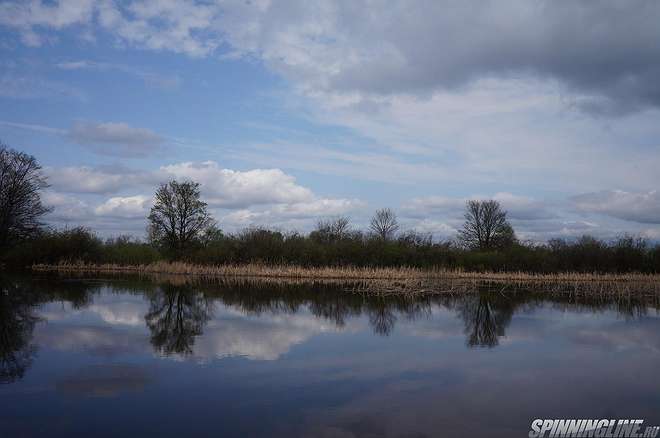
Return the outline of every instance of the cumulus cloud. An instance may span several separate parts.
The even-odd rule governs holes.
[[[239,171],[223,168],[215,161],[206,161],[201,163],[189,162],[179,163],[161,167],[161,172],[176,178],[189,179],[200,183],[207,201],[211,206],[227,208],[270,203],[296,203],[312,201],[314,196],[311,190],[297,184],[294,177],[286,174],[279,169],[257,169],[245,171]]]
[[[638,223],[657,224],[656,195],[660,155],[651,153],[660,134],[657,119],[660,102],[660,50],[659,3],[645,2],[632,9],[614,1],[590,2],[517,1],[475,5],[475,1],[430,1],[411,8],[408,2],[394,1],[383,7],[360,1],[317,2],[289,1],[220,2],[135,0],[69,1],[19,0],[0,3],[0,25],[15,30],[26,45],[55,44],[54,30],[103,33],[119,47],[177,52],[192,56],[253,57],[288,81],[296,93],[286,94],[287,107],[322,125],[349,128],[323,144],[285,139],[269,145],[243,145],[231,156],[261,168],[247,171],[226,169],[214,162],[180,163],[137,174],[78,168],[54,174],[54,189],[126,197],[151,194],[157,183],[172,177],[198,179],[211,206],[237,222],[302,220],[327,211],[348,211],[358,205],[349,199],[336,199],[315,195],[277,167],[398,184],[436,184],[448,193],[480,193],[485,186],[500,190],[523,186],[525,193],[589,193],[570,202],[588,217],[554,216],[558,206],[511,193],[496,193],[517,228],[536,235],[553,232],[572,234],[585,227],[603,232],[609,227],[603,215]],[[122,122],[80,122],[58,134],[100,153],[124,157],[149,154],[166,142],[158,133]],[[436,198],[413,200],[401,210],[412,219],[429,219],[418,227],[446,231],[459,223],[464,199]],[[65,85],[10,71],[0,77],[0,95],[11,97],[73,96],[77,91]],[[148,82],[149,73],[124,65],[73,58],[58,64],[58,69],[108,71],[136,75]],[[603,195],[602,188],[619,186],[631,189],[628,195]],[[584,117],[572,108],[591,114],[623,117]]]
[[[137,196],[117,197],[111,197],[103,203],[95,208],[94,213],[99,216],[121,218],[143,218],[147,216],[152,199],[149,197],[141,195],[135,195]]]
[[[0,24],[18,30],[23,43],[29,46],[40,46],[48,39],[49,31],[75,26],[96,27],[109,32],[119,41],[139,47],[157,50],[167,50],[195,56],[203,56],[214,50],[220,42],[211,28],[214,18],[220,11],[216,5],[203,4],[190,0],[171,2],[165,2],[154,0],[143,0],[121,3],[111,0],[104,0],[96,2],[92,0],[60,0],[53,3],[42,0],[27,1],[5,1],[0,6]],[[89,37],[87,32],[82,34]]]
[[[238,228],[250,225],[279,226],[293,228],[300,226],[306,229],[318,218],[349,213],[362,208],[365,204],[357,199],[324,197],[297,183],[295,177],[277,169],[257,169],[242,171],[224,168],[215,161],[174,163],[151,171],[140,171],[120,166],[80,167],[45,168],[52,189],[45,196],[45,203],[54,207],[50,220],[57,222],[73,220],[96,227],[113,230],[124,228],[141,233],[144,228],[144,222],[151,206],[153,193],[159,184],[174,179],[200,182],[202,198],[207,203],[223,227]]]
[[[87,23],[91,20],[94,6],[94,0],[60,0],[54,3],[37,0],[27,1],[3,2],[0,6],[0,24],[17,29],[21,32],[21,39],[27,46],[38,46],[42,44],[44,37],[37,32],[35,28],[48,28],[59,29],[73,25]]]
[[[655,78],[660,68],[660,48],[647,42],[660,39],[660,30],[656,25],[660,6],[651,2],[630,9],[615,2],[533,2],[518,1],[488,4],[460,1],[432,1],[412,8],[406,1],[390,2],[385,9],[366,2],[338,2],[322,5],[291,1],[285,4],[231,5],[223,17],[227,38],[238,51],[258,54],[277,70],[304,82],[309,89],[381,96],[399,93],[425,93],[440,89],[456,89],[482,78],[526,75],[555,79],[583,98],[584,108],[598,110],[616,101],[623,111],[660,103],[660,94]]]
[[[77,143],[90,148],[98,153],[106,155],[134,157],[139,156],[144,156],[154,151],[163,144],[164,138],[149,129],[133,127],[123,122],[110,122],[100,123],[96,122],[76,121],[67,134],[68,138]]]
[[[598,213],[624,220],[642,223],[653,224],[660,224],[660,192],[654,190],[647,192],[629,192],[618,190],[611,190],[591,193],[587,193],[572,197],[571,199],[575,206],[579,211],[591,213]]]
[[[85,193],[102,194],[115,193],[135,185],[143,183],[149,180],[149,176],[144,173],[129,170],[124,168],[108,166],[100,167],[78,166],[72,166],[70,167],[49,167],[45,169],[49,182],[55,191],[70,193]]]
[[[85,166],[75,167],[47,168],[46,172],[53,188],[60,192],[106,194],[115,193],[141,187],[145,189],[155,190],[156,186],[171,179],[190,180],[200,183],[203,197],[210,206],[216,208],[242,208],[258,205],[276,204],[278,213],[290,216],[320,214],[333,214],[345,211],[346,208],[358,204],[356,200],[326,198],[318,197],[308,188],[297,183],[295,177],[285,173],[279,169],[257,169],[242,171],[224,168],[214,161],[184,162],[163,166],[153,171],[140,171],[122,167],[113,166],[93,167]]]
[[[221,4],[191,1],[165,2],[154,0],[139,0],[121,3],[109,0],[99,2],[62,0],[53,4],[40,0],[27,2],[11,1],[0,4],[0,24],[18,30],[25,44],[40,45],[43,31],[81,25],[103,29],[123,43],[154,50],[166,50],[196,56],[208,56],[224,44],[230,46],[228,56],[256,55],[277,71],[299,82],[310,92],[330,91],[348,95],[355,93],[377,96],[405,93],[413,94],[443,89],[457,89],[483,78],[526,75],[557,80],[576,96],[575,103],[586,110],[598,113],[629,112],[649,105],[660,106],[660,89],[655,79],[660,72],[660,47],[648,42],[660,40],[660,30],[657,25],[660,5],[647,1],[632,9],[614,1],[592,2],[527,2],[523,0],[486,4],[469,1],[430,1],[415,7],[404,1],[389,2],[387,7],[378,7],[369,2],[321,2],[289,1],[273,3],[228,1]]]
[[[206,55],[214,51],[221,43],[218,31],[214,27],[214,23],[221,11],[217,5],[189,0],[174,2],[164,2],[156,0],[144,0],[132,2],[122,6],[114,2],[108,1],[101,3],[98,10],[98,21],[102,27],[127,43],[154,50],[166,50],[197,57]]]

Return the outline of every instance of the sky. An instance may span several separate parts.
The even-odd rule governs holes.
[[[467,199],[498,199],[521,240],[537,241],[592,235],[609,240],[626,233],[660,241],[660,1],[572,1],[344,1],[44,0],[0,1],[0,141],[37,157],[51,185],[42,197],[54,209],[46,220],[55,227],[88,226],[103,236],[126,234],[143,236],[153,194],[159,184],[172,179],[196,180],[220,228],[231,233],[249,225],[309,232],[320,219],[349,216],[355,229],[365,229],[376,208],[394,208],[402,229],[430,233],[438,240],[452,239],[462,224]]]

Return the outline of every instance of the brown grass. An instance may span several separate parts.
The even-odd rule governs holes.
[[[177,262],[158,262],[152,264],[131,266],[107,264],[62,263],[54,265],[33,265],[32,270],[43,272],[56,272],[68,274],[135,274],[161,280],[167,277],[167,281],[183,283],[199,282],[240,281],[267,283],[326,283],[341,284],[345,291],[385,295],[396,294],[459,293],[485,286],[495,287],[499,289],[523,288],[556,292],[611,294],[615,293],[660,294],[660,275],[634,273],[622,274],[575,273],[539,274],[520,272],[485,272],[481,273],[439,269],[425,270],[409,267],[385,268],[329,267],[314,268],[286,265],[195,265]]]
[[[338,267],[304,267],[289,265],[265,265],[257,264],[235,265],[196,265],[179,262],[157,262],[152,264],[142,265],[94,264],[76,263],[62,263],[54,265],[37,264],[31,267],[36,271],[83,272],[116,273],[147,273],[185,275],[205,277],[256,277],[302,279],[318,280],[322,279],[345,280],[418,280],[441,279],[461,279],[487,281],[560,282],[586,281],[609,282],[660,282],[660,275],[654,274],[631,273],[613,274],[567,272],[563,273],[541,274],[525,272],[467,272],[460,270],[432,269],[428,270],[409,267],[382,268]]]

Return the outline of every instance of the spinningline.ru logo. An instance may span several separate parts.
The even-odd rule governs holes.
[[[647,438],[645,437],[654,438],[659,434],[660,426],[648,426],[642,430],[643,420],[638,419],[536,419],[531,422],[531,429],[529,433],[529,438],[542,438],[546,437],[550,438],[561,437],[591,437],[598,438],[602,437],[613,438]]]

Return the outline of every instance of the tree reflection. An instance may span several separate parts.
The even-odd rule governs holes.
[[[165,354],[177,353],[187,355],[192,353],[195,337],[201,335],[204,327],[212,315],[212,301],[206,298],[204,294],[197,292],[185,287],[172,285],[163,285],[151,298],[149,311],[145,316],[145,321],[151,333],[151,343],[158,352]]]
[[[10,383],[22,378],[31,364],[37,348],[32,342],[34,326],[39,319],[34,313],[36,302],[34,295],[14,282],[0,278],[0,383]]]
[[[497,346],[499,342],[498,338],[505,335],[505,330],[510,323],[515,309],[520,302],[513,299],[504,297],[498,298],[491,294],[483,293],[464,296],[458,307],[458,311],[465,324],[466,344],[470,347],[487,347],[491,348]]]
[[[374,332],[375,333],[382,336],[389,336],[393,330],[397,320],[397,317],[392,306],[385,302],[379,302],[378,305],[371,306],[367,310],[369,317],[369,322]]]

